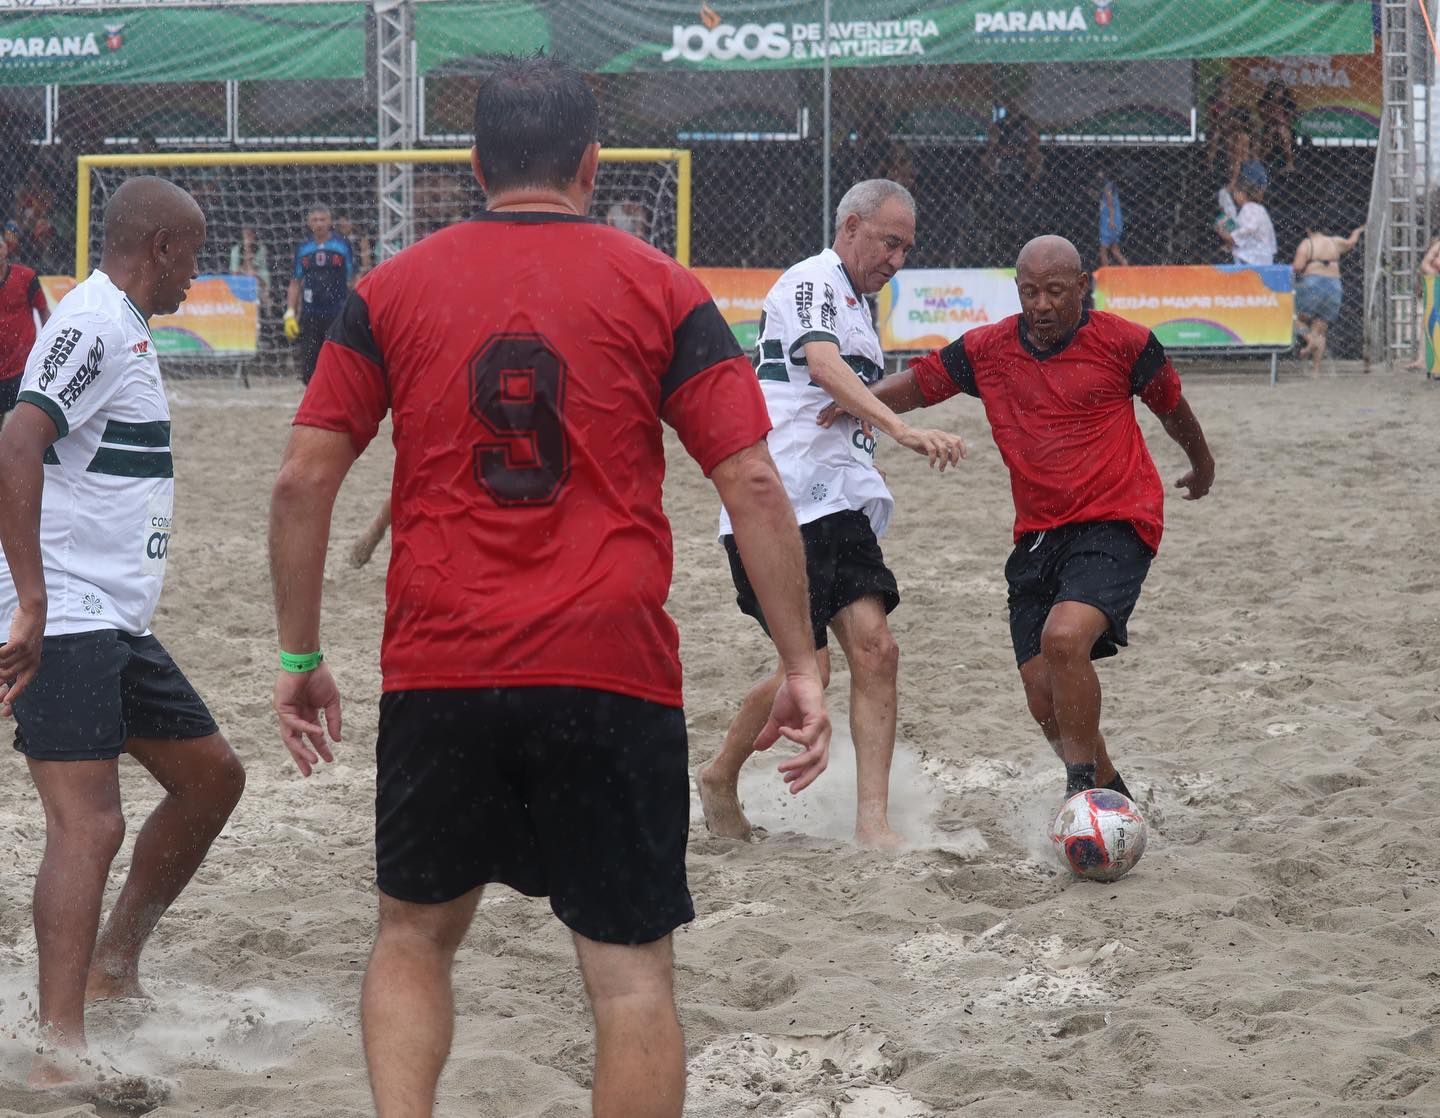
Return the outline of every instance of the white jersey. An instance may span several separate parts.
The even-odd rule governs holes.
[[[103,272],[96,271],[64,297],[33,346],[20,385],[19,400],[39,406],[54,422],[61,436],[45,454],[40,538],[48,602],[46,636],[112,628],[136,635],[146,635],[160,594],[172,528],[173,484],[169,411],[154,345],[143,315]],[[0,616],[6,624],[18,604],[8,566],[0,559]]]
[[[866,438],[857,420],[847,417],[823,429],[815,419],[832,398],[811,380],[804,352],[806,342],[829,341],[836,343],[844,360],[867,386],[877,382],[884,374],[884,357],[868,306],[854,287],[838,254],[829,249],[790,268],[771,289],[763,304],[759,341],[754,361],[773,427],[767,443],[797,516],[802,525],[839,511],[864,511],[877,537],[884,535],[893,509],[893,498],[874,463],[875,438]],[[728,515],[722,507],[720,534],[733,532]]]

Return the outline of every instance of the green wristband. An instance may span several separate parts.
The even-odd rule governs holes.
[[[279,654],[280,667],[284,671],[298,674],[312,672],[323,660],[323,652],[318,651],[306,654],[296,654],[288,653],[282,650]]]

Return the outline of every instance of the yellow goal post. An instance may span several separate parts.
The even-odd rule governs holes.
[[[469,171],[470,148],[390,150],[282,150],[129,154],[84,154],[77,157],[75,260],[77,280],[88,275],[104,194],[131,174],[158,174],[181,181],[200,201],[211,230],[211,256],[224,271],[222,238],[228,243],[246,225],[271,249],[270,263],[284,271],[284,253],[303,233],[306,208],[320,202],[348,221],[354,241],[370,243],[379,203],[378,177],[366,174],[384,164],[411,164],[413,171],[411,220],[414,239],[476,211],[484,197]],[[692,166],[690,150],[663,148],[603,148],[592,214],[648,239],[688,268],[690,263]]]

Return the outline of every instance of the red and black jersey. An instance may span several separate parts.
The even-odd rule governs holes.
[[[672,706],[682,703],[678,633],[663,607],[671,582],[673,545],[661,502],[664,462],[661,419],[673,426],[707,475],[728,456],[763,439],[771,426],[755,374],[705,289],[689,272],[636,237],[589,219],[548,213],[490,213],[435,233],[365,275],[332,328],[295,423],[349,433],[358,451],[370,443],[388,409],[394,425],[393,536],[382,659],[385,690],[557,685],[613,691]]]
[[[36,338],[34,311],[45,312],[48,308],[45,296],[36,273],[24,265],[9,263],[0,282],[0,380],[8,380],[23,374],[26,360]]]
[[[1010,471],[1015,511],[1014,536],[1076,523],[1112,520],[1129,521],[1152,552],[1158,549],[1163,529],[1163,487],[1139,427],[1131,398],[1138,395],[1157,416],[1171,413],[1181,400],[1181,381],[1152,332],[1111,313],[1086,311],[1074,333],[1051,350],[1041,351],[1029,338],[1021,315],[969,331],[948,346],[910,363],[927,405],[964,391],[982,400],[999,452]]]

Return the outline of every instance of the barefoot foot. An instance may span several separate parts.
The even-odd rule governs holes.
[[[749,842],[754,830],[743,811],[735,784],[716,774],[712,763],[701,766],[697,771],[696,778],[706,827],[710,834]]]
[[[152,997],[139,981],[138,972],[112,969],[98,962],[92,962],[87,981],[86,1001],[96,1001],[108,999],[138,999],[153,1001]]]
[[[888,822],[877,825],[857,825],[855,833],[856,844],[863,848],[897,853],[908,845],[904,837],[889,827]]]

